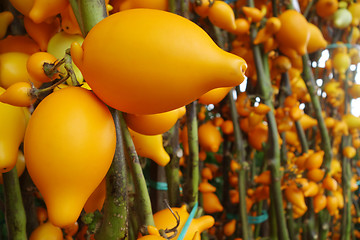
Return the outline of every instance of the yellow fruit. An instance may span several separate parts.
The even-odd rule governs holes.
[[[129,131],[133,140],[137,154],[143,157],[146,157],[151,159],[161,166],[165,166],[170,160],[170,157],[163,147],[163,139],[161,134],[155,135],[145,135],[138,133],[134,131],[129,128]]]
[[[223,207],[219,199],[215,193],[211,192],[205,192],[207,193],[202,193],[203,197],[203,208],[206,213],[210,214],[218,212],[222,212],[224,208]]]
[[[280,45],[290,49],[296,50],[294,51],[301,56],[305,54],[307,50],[306,48],[310,37],[309,25],[305,17],[300,13],[293,9],[289,9],[284,11],[279,17],[281,24],[280,30],[275,34],[276,39]]]
[[[209,121],[199,126],[198,135],[199,143],[200,147],[206,151],[217,152],[223,139],[222,138],[220,131],[210,122],[212,121]]]
[[[7,172],[11,170],[15,165],[17,160],[19,147],[24,137],[26,125],[26,117],[24,111],[22,107],[17,107],[4,103],[0,103],[0,150],[0,173]],[[0,87],[0,94],[6,90]]]
[[[185,113],[185,106],[177,109],[162,113],[142,115],[138,114],[123,114],[128,127],[137,132],[146,135],[155,135],[162,134],[169,130],[172,126],[173,127],[177,120],[182,117]]]
[[[14,19],[14,18],[13,14],[9,11],[2,11],[4,12],[0,12],[0,39],[4,38],[6,34],[8,27]]]
[[[39,225],[31,234],[29,240],[63,240],[63,234],[61,228],[53,225],[51,222],[46,222],[46,223]]]
[[[198,100],[198,102],[205,105],[212,104],[216,104],[223,100],[232,88],[233,87],[225,87],[223,88],[216,88],[202,95]]]
[[[159,10],[147,9],[131,9],[110,15],[93,27],[85,39],[81,48],[79,44],[73,44],[71,48],[71,54],[75,63],[80,69],[95,94],[106,103],[116,109],[133,114],[153,114],[172,110],[185,105],[197,99],[205,93],[215,88],[236,86],[244,80],[244,73],[246,69],[245,61],[239,57],[223,50],[216,45],[203,29],[192,22],[178,15]]]
[[[27,126],[24,142],[24,150],[27,169],[33,181],[43,197],[48,210],[49,219],[54,225],[63,227],[76,222],[88,198],[104,178],[112,162],[115,150],[116,138],[114,122],[111,114],[107,107],[90,91],[78,87],[68,87],[50,94],[44,98],[33,113]]]
[[[310,32],[310,37],[307,46],[307,51],[308,53],[312,53],[325,48],[327,46],[327,42],[324,37],[320,29],[315,25],[311,23],[308,23]]]
[[[192,220],[190,225],[184,238],[184,240],[192,240],[196,232],[200,233],[207,229],[208,229],[214,225],[215,221],[213,217],[208,215],[206,215],[199,218],[195,218]],[[164,209],[159,211],[154,214],[154,220],[155,224],[158,229],[170,229],[176,226],[176,220],[172,214],[169,209]],[[183,207],[177,208],[172,208],[173,211],[178,213],[180,218],[180,223],[177,229],[179,233],[180,233],[186,222],[189,216],[189,214],[186,209],[186,205],[181,206]],[[174,240],[178,239],[179,234],[178,234],[173,238]],[[167,235],[170,236],[171,234]]]

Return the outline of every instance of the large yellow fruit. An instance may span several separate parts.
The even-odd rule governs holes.
[[[46,97],[38,106],[31,117],[25,135],[24,146],[26,166],[32,179],[42,195],[47,207],[50,221],[56,226],[63,227],[73,223],[77,220],[86,201],[106,175],[113,158],[115,150],[116,138],[114,122],[108,109],[91,91],[78,87],[68,87],[55,92]]]
[[[244,73],[247,67],[245,62],[242,58],[227,52],[217,46],[204,30],[189,20],[178,15],[160,10],[148,9],[132,9],[113,14],[103,20],[93,27],[82,44],[72,43],[71,54],[75,63],[79,68],[95,94],[110,106],[121,111],[134,114],[151,114],[169,111],[185,105],[195,100],[205,93],[215,88],[236,86],[244,80]]]

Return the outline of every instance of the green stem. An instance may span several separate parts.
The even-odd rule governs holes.
[[[3,182],[5,199],[5,209],[6,221],[8,232],[8,239],[15,240],[27,240],[26,227],[26,217],[25,210],[23,205],[20,187],[19,180],[17,174],[16,166],[8,172],[2,174],[3,178]]]
[[[291,240],[295,240],[297,235],[297,233],[295,231],[295,222],[293,216],[293,209],[292,204],[288,202],[286,208],[287,208],[286,212],[287,224],[288,228],[289,236]]]
[[[179,164],[179,157],[178,153],[180,149],[179,138],[179,120],[168,132],[168,136],[167,138],[169,142],[169,146],[166,147],[167,152],[170,154],[171,158],[170,162],[165,166],[165,170],[168,187],[168,194],[169,202],[170,206],[176,207],[180,207],[181,202],[180,195],[180,187]]]
[[[235,147],[235,154],[234,154],[236,161],[240,164],[241,168],[238,172],[238,176],[239,206],[239,212],[242,229],[243,239],[246,240],[251,239],[251,232],[249,226],[246,208],[247,210],[245,196],[246,198],[246,172],[249,167],[245,159],[245,148],[243,139],[239,124],[237,111],[236,109],[234,97],[234,88],[228,94],[228,96],[230,107],[231,118],[233,122],[234,127]]]
[[[324,157],[323,166],[327,172],[329,170],[332,157],[332,152],[329,134],[328,133],[322,113],[321,103],[317,94],[317,90],[314,78],[312,72],[309,57],[307,53],[302,57],[303,63],[303,78],[306,84],[311,101],[318,124],[318,129],[319,129],[322,141],[322,148],[325,153]]]
[[[273,202],[276,214],[277,225],[278,231],[278,238],[282,240],[288,240],[289,236],[287,231],[285,213],[284,214],[281,186],[280,157],[280,152],[278,138],[278,133],[276,121],[273,110],[267,113],[268,129],[268,142],[265,155],[269,164],[269,168],[271,172],[272,178],[271,192],[273,195]],[[252,47],[258,82],[258,87],[260,91],[261,96],[265,104],[269,106],[272,110],[274,107],[272,101],[272,88],[270,79],[269,72],[265,72],[264,64],[262,55],[260,45],[253,45]],[[257,32],[256,25],[252,22],[250,30],[250,36],[252,40],[256,37]],[[249,0],[249,6],[252,7],[254,6],[254,1]]]
[[[151,202],[148,191],[145,178],[144,177],[142,167],[135,149],[135,147],[125,121],[121,112],[120,114],[119,112],[120,124],[123,135],[125,147],[128,157],[126,158],[132,175],[133,182],[135,187],[135,191],[136,197],[135,201],[137,201],[137,212],[140,216],[140,220],[139,225],[142,226],[148,226],[150,225],[155,226],[154,222],[152,209]]]
[[[189,170],[188,173],[184,187],[184,199],[188,204],[191,210],[197,201],[198,203],[198,188],[200,179],[199,168],[199,157],[198,134],[198,125],[196,113],[197,113],[196,108],[197,104],[196,101],[186,105],[186,113],[187,125],[189,148],[189,160],[187,165]]]
[[[176,13],[176,1],[174,0],[168,0],[169,10],[169,12]]]
[[[79,25],[81,32],[83,36],[86,36],[85,29],[84,31],[83,21],[81,17],[80,11],[78,3],[78,0],[69,0],[71,6],[74,13],[76,19]]]
[[[303,67],[303,71],[302,75],[307,87],[309,95],[310,95],[311,101],[318,124],[318,129],[319,129],[322,141],[322,148],[325,154],[324,155],[323,165],[322,166],[327,173],[330,169],[330,167],[332,156],[332,152],[330,138],[322,115],[322,111],[321,104],[319,98],[317,94],[317,90],[313,74],[311,69],[310,62],[308,54],[302,56]],[[321,225],[320,227],[319,236],[320,239],[327,239],[329,230],[329,223],[330,217],[328,211],[323,211],[319,216],[319,221]]]
[[[352,175],[350,159],[346,158],[347,157],[342,156],[342,185],[343,193],[344,205],[341,223],[341,240],[349,240],[351,239],[352,225],[352,218],[351,209],[352,203],[351,188],[350,184]],[[342,148],[346,146],[349,146],[351,140],[350,136],[343,136],[342,140]]]
[[[115,124],[117,141],[116,142],[116,148],[114,158],[106,177],[106,198],[103,207],[104,214],[99,231],[95,235],[97,239],[105,239],[109,240],[128,239],[128,225],[127,192],[127,175],[126,170],[127,170],[121,129],[118,111],[114,109],[110,108],[113,118]]]
[[[103,0],[96,0],[98,1],[90,0],[78,0],[81,19],[82,19],[83,33],[84,38],[88,33],[96,24],[102,20],[107,17],[107,13],[105,1]]]

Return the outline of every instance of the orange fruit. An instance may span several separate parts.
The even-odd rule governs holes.
[[[304,165],[306,169],[310,170],[320,168],[323,162],[324,153],[325,152],[321,150],[316,152],[315,152],[309,156]]]
[[[307,50],[306,48],[310,37],[310,32],[306,18],[300,13],[293,9],[289,9],[281,13],[278,18],[280,18],[281,24],[280,30],[275,33],[275,37],[279,44],[280,45],[290,49],[295,50],[297,54],[301,56],[305,54]],[[293,33],[296,32],[296,34]]]
[[[317,168],[309,170],[308,170],[306,174],[306,176],[310,181],[319,182],[322,180],[325,174],[325,171],[322,169]]]

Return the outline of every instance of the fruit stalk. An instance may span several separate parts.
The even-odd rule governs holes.
[[[121,129],[118,110],[110,108],[110,110],[114,120],[116,131],[116,147],[113,161],[106,176],[106,196],[103,208],[104,215],[99,230],[95,235],[96,239],[128,239],[128,231],[127,186],[127,170]]]
[[[166,151],[168,152],[171,157],[170,162],[165,166],[165,170],[168,187],[168,194],[169,202],[170,206],[180,207],[181,202],[180,195],[180,191],[179,162],[179,158],[177,154],[180,149],[179,140],[179,120],[168,132],[166,138],[169,139],[169,146],[166,147]]]
[[[76,0],[69,0],[69,2],[71,6],[74,13],[76,19],[79,25],[81,32],[83,36],[86,36],[86,34],[84,30],[83,22],[80,14],[80,10],[79,8],[78,1]]]
[[[332,152],[330,140],[328,132],[322,114],[322,110],[320,101],[317,95],[317,90],[313,74],[311,70],[310,62],[308,54],[302,56],[303,67],[303,71],[302,76],[306,84],[309,95],[310,95],[311,101],[318,124],[319,129],[322,141],[322,148],[325,153],[324,157],[323,166],[327,172],[329,171],[331,159],[332,159]]]
[[[80,15],[82,20],[81,22],[83,26],[83,32],[84,38],[92,28],[94,26],[103,19],[108,16],[107,15],[106,6],[104,0],[92,1],[94,0],[79,0],[79,5]],[[79,24],[81,27],[80,23]]]
[[[26,217],[25,210],[23,205],[20,187],[16,167],[8,172],[2,174],[3,178],[3,182],[5,199],[5,209],[6,221],[8,232],[8,238],[14,240],[27,240],[26,229]]]
[[[245,148],[241,131],[238,122],[239,124],[238,116],[235,104],[234,95],[234,88],[228,93],[228,97],[230,106],[231,118],[233,122],[234,127],[235,147],[235,153],[234,153],[236,161],[240,164],[241,168],[238,171],[238,175],[239,183],[238,181],[239,201],[240,206],[239,209],[240,219],[241,223],[243,236],[242,236],[244,240],[251,239],[251,234],[248,222],[246,207],[246,202],[245,198],[246,194],[246,172],[248,168],[247,162],[245,160]]]
[[[341,183],[342,185],[344,202],[343,215],[341,223],[341,240],[351,239],[352,226],[351,215],[352,195],[351,188],[350,184],[352,176],[351,163],[351,159],[348,158],[341,154],[342,170],[342,178]],[[344,149],[347,146],[351,146],[351,136],[350,135],[344,136],[342,138],[340,150]],[[344,104],[344,114],[348,114],[350,111],[350,103],[351,101],[350,94],[346,94]],[[344,89],[345,93],[348,93],[348,88],[347,73],[346,78],[344,82]]]
[[[303,71],[302,76],[306,84],[308,92],[310,96],[312,105],[315,113],[315,116],[317,120],[320,133],[322,141],[322,148],[325,153],[324,155],[323,166],[325,169],[325,171],[329,171],[332,157],[332,152],[330,140],[328,132],[322,114],[322,110],[319,98],[316,93],[317,91],[315,82],[313,74],[311,70],[310,62],[308,54],[302,56],[303,67]],[[320,221],[322,225],[320,232],[319,239],[327,239],[327,235],[329,230],[328,225],[329,213],[326,211],[322,211],[322,213],[320,216]]]
[[[276,214],[278,239],[286,240],[290,238],[287,231],[285,215],[284,213],[281,186],[280,158],[280,154],[278,138],[278,133],[275,116],[273,111],[269,111],[266,115],[267,118],[269,131],[268,136],[268,142],[265,155],[267,159],[269,168],[271,172],[272,178],[272,183],[270,190],[272,196],[273,194],[273,198],[272,205],[273,203],[275,208]],[[261,51],[260,45],[253,45],[252,47],[257,76],[258,80],[258,84],[260,91],[261,97],[266,105],[273,109],[272,97],[272,93],[268,90],[271,89],[271,84],[268,71],[265,72],[264,60],[262,56]],[[253,42],[257,34],[257,29],[255,23],[252,23],[250,27],[250,36]],[[250,7],[254,7],[254,1],[249,0],[248,2]]]
[[[186,105],[186,121],[188,134],[189,152],[188,162],[187,166],[188,166],[187,170],[186,181],[184,187],[184,200],[189,204],[189,208],[192,209],[196,202],[198,202],[198,187],[200,182],[199,169],[199,157],[198,134],[198,123],[196,113],[196,109],[197,103],[196,101]]]
[[[341,158],[342,166],[342,187],[343,191],[344,203],[343,216],[341,222],[341,240],[351,239],[352,226],[351,215],[351,206],[353,201],[352,198],[351,188],[350,185],[352,174],[350,159],[342,155],[342,160]],[[351,137],[347,136],[343,136],[342,139],[342,144],[341,148],[343,149],[344,147],[349,146],[351,141]]]
[[[139,158],[136,152],[135,147],[125,121],[121,112],[120,114],[119,112],[120,124],[124,140],[125,147],[128,157],[126,158],[128,166],[130,170],[135,188],[136,199],[138,207],[138,211],[137,211],[140,216],[139,218],[142,222],[139,222],[139,226],[155,226],[151,204],[150,197],[148,191],[141,164],[140,163]]]

